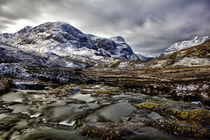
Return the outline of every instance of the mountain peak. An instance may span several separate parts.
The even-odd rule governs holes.
[[[30,26],[27,26],[23,28],[16,33],[21,34],[26,33],[32,29],[34,28]]]
[[[111,39],[118,42],[125,42],[124,38],[121,36],[117,36],[109,38]]]
[[[62,28],[63,26],[74,28],[74,27],[69,24],[64,22],[57,21],[55,22],[46,22],[35,27],[35,28],[40,27],[45,27],[49,29],[52,28]]]
[[[66,32],[67,33],[75,35],[82,34],[84,34],[81,31],[67,23],[63,22],[55,21],[57,22],[47,22],[42,24],[35,27],[34,30],[40,32],[50,31],[54,33]]]
[[[54,27],[55,28],[59,28],[63,25],[69,26],[72,27],[74,27],[69,24],[64,22],[57,21],[55,22],[46,22],[39,25],[34,28],[42,26],[50,28]]]

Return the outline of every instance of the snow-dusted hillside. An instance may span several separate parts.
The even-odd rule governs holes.
[[[44,57],[50,56],[68,57],[77,56],[85,58],[97,60],[111,58],[115,58],[125,60],[139,60],[138,56],[134,53],[128,44],[124,40],[122,37],[108,38],[110,39],[96,37],[96,36],[84,34],[80,31],[72,26],[66,23],[60,22],[49,22],[42,24],[33,28],[28,26],[13,34],[0,34],[0,41],[11,45],[16,47],[25,52],[30,53],[37,54]]]
[[[41,56],[37,53],[33,52],[35,53],[26,52],[22,50],[17,47],[12,46],[2,42],[0,42],[0,63],[18,63],[30,65],[35,65],[45,67],[62,67],[81,68],[86,67],[93,66],[99,62],[92,60],[92,61],[82,57],[78,56],[65,57],[56,55],[57,54],[52,54],[48,56]]]
[[[162,57],[167,56],[173,53],[183,49],[191,48],[191,47],[199,45],[205,42],[210,39],[210,37],[208,36],[200,36],[202,37],[197,36],[191,40],[184,41],[175,43],[165,50],[160,56]]]
[[[145,67],[150,68],[161,68],[178,67],[189,67],[206,66],[210,66],[210,40],[209,40],[204,43],[200,45],[178,51],[168,56],[161,58],[153,60],[149,62],[145,65]]]
[[[130,47],[121,36],[114,37],[108,38],[103,38],[92,35],[88,34],[90,35],[88,35],[92,42],[95,47],[96,45],[97,51],[96,55],[98,56],[102,56],[106,58],[110,58],[108,57],[115,58],[125,60],[139,60],[138,56],[134,53]]]
[[[5,43],[0,42],[0,63],[13,63],[18,62],[30,64],[35,65],[40,65],[45,66],[50,64],[48,63],[47,63],[46,59],[43,58],[34,54],[32,54],[26,53],[20,50],[16,47],[9,45]]]

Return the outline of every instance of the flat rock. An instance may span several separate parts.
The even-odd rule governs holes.
[[[89,115],[86,119],[88,121],[103,121],[101,120],[105,121],[118,122],[123,121],[123,117],[125,117],[129,116],[132,112],[136,110],[136,108],[132,106],[132,105],[128,103],[122,102],[123,103],[119,103],[108,106],[101,109],[97,111],[93,114]]]

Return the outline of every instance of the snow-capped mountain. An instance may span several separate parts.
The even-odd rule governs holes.
[[[199,45],[205,42],[210,39],[210,37],[208,36],[200,36],[202,37],[197,36],[193,38],[193,39],[185,41],[183,41],[175,43],[168,48],[162,53],[161,53],[160,57],[162,57],[170,55],[173,53],[183,49],[191,48],[191,47]]]
[[[102,38],[82,33],[81,31],[66,23],[60,22],[48,22],[37,26],[33,28],[28,26],[13,34],[3,33],[5,34],[0,34],[0,41],[16,47],[25,52],[35,54],[46,57],[56,56],[63,57],[68,57],[77,56],[85,58],[90,58],[96,60],[104,59],[109,58],[113,58],[125,60],[139,60],[138,56],[134,53],[130,47],[124,40],[122,37],[107,38]]]
[[[185,49],[183,49],[163,58],[155,59],[149,62],[144,66],[147,68],[168,68],[187,67],[195,67],[210,66],[210,40],[207,40],[206,42],[196,46]]]

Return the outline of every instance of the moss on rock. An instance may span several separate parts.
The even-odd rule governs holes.
[[[116,130],[112,129],[107,130],[105,129],[101,129],[89,128],[91,129],[86,129],[81,132],[81,134],[87,137],[100,139],[101,140],[120,140],[120,135]]]
[[[155,120],[143,120],[144,123],[150,126],[153,126],[161,130],[163,130],[173,134],[184,136],[197,137],[209,137],[210,135],[209,129],[210,123],[210,111],[206,108],[195,104],[182,102],[172,101],[147,101],[149,102],[145,102],[138,104],[133,105],[142,110],[151,110],[160,113],[160,114],[165,117],[163,119]]]

